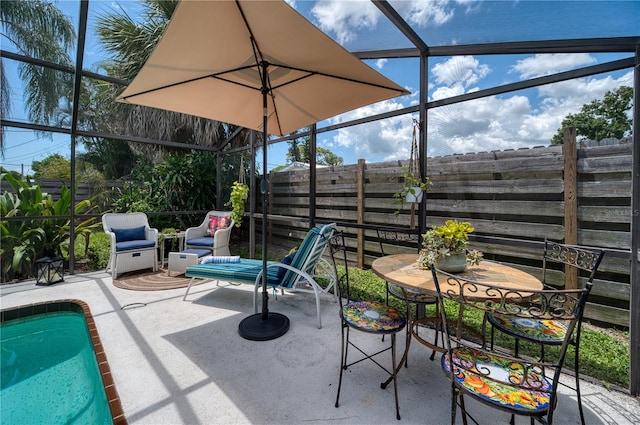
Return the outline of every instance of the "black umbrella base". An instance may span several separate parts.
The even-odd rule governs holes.
[[[271,340],[279,337],[283,335],[288,331],[290,323],[289,319],[285,315],[278,313],[268,312],[266,320],[263,320],[261,312],[247,317],[240,322],[238,331],[242,337],[249,340],[262,341]]]

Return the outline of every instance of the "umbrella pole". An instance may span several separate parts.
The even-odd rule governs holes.
[[[254,314],[242,320],[239,326],[239,332],[242,337],[246,339],[263,341],[277,338],[285,334],[289,328],[289,319],[285,315],[268,311],[267,268],[267,240],[268,196],[269,184],[267,178],[267,124],[268,120],[267,103],[268,88],[266,80],[268,63],[262,61],[262,73],[263,119],[263,175],[260,186],[263,197],[262,244],[262,260],[263,264],[262,285],[262,312]]]

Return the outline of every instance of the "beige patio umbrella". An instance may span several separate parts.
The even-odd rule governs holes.
[[[120,96],[119,101],[199,116],[263,131],[263,179],[261,186],[263,197],[263,259],[266,269],[266,242],[268,183],[266,179],[267,152],[266,145],[267,134],[284,135],[311,124],[368,104],[410,93],[365,64],[315,27],[284,1],[209,1],[181,0],[159,43],[137,76]],[[289,323],[286,317],[268,311],[267,279],[263,279],[263,312],[247,318],[240,325],[240,332],[245,338],[258,340],[271,339],[286,333]]]

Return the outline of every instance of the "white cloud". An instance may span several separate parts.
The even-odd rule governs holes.
[[[514,96],[505,100],[494,97],[485,98],[463,103],[436,108],[429,111],[428,120],[428,140],[430,154],[439,154],[462,153],[498,150],[523,147],[532,141],[522,138],[518,131],[522,126],[522,122],[525,117],[529,116],[531,109],[528,98],[524,96]]]
[[[376,157],[375,161],[382,161],[398,159],[409,159],[412,130],[411,124],[413,119],[409,116],[401,116],[338,130],[331,138],[325,139],[319,143],[324,147],[330,149],[347,149],[353,151],[356,158],[365,158],[369,160]],[[362,107],[330,119],[332,124],[358,119],[394,110],[401,109],[403,105],[394,100],[389,100]]]
[[[596,99],[602,99],[605,93],[621,86],[633,84],[633,72],[629,71],[618,78],[610,76],[583,78],[554,84],[515,93],[489,97],[433,109],[428,112],[428,155],[435,156],[463,153],[500,150],[549,145],[551,138],[560,126],[562,120],[567,114],[578,112],[584,105]],[[406,116],[378,123],[341,130],[333,141],[344,147],[348,146],[355,150],[358,158],[365,158],[372,162],[409,158],[412,127],[411,117]],[[447,98],[479,90],[476,86],[491,70],[479,59],[472,57],[457,57],[433,66],[434,77],[430,88],[432,100]],[[382,102],[372,106],[359,109],[355,115],[343,114],[341,121],[397,109],[394,102]],[[559,69],[568,66],[566,62],[554,65]],[[519,61],[524,71],[523,63],[534,64],[533,62]],[[589,63],[590,59],[582,57],[583,63]]]
[[[437,84],[449,85],[456,84],[462,84],[465,88],[476,83],[480,80],[488,75],[491,71],[488,65],[481,64],[477,59],[472,56],[456,56],[444,62],[434,65],[432,69]]]
[[[380,59],[375,62],[375,64],[376,68],[381,69],[385,66],[384,65],[388,62],[388,59]]]
[[[579,53],[577,54],[537,54],[518,61],[511,68],[511,72],[515,72],[519,74],[522,79],[528,79],[552,74],[578,68],[595,63],[596,59],[589,54],[585,53]]]
[[[441,25],[451,20],[454,16],[454,9],[457,4],[469,3],[465,1],[437,0],[412,0],[408,1],[404,0],[402,1],[391,1],[390,3],[407,22],[421,27],[436,26]]]
[[[436,87],[433,91],[433,96],[432,100],[436,100],[445,99],[455,96],[460,95],[465,93],[463,85],[458,83],[451,86]]]
[[[391,3],[396,10],[400,13],[409,24],[414,24],[420,27],[426,27],[432,24],[437,25],[443,24],[453,18],[453,8],[449,0],[411,0],[409,1],[392,1]]]
[[[601,99],[606,91],[615,89],[622,85],[633,85],[632,71],[621,77],[598,76],[569,81],[527,90],[480,99],[430,110],[428,117],[428,150],[431,155],[514,149],[548,144],[567,114],[578,112],[583,105],[595,99]],[[544,54],[532,55],[513,63],[492,69],[482,57],[464,56],[454,57],[432,66],[430,82],[430,100],[438,100],[476,91],[483,87],[496,85],[483,81],[491,74],[500,73],[494,77],[507,82],[507,73],[517,74],[520,80],[543,76],[591,65],[597,62],[595,56],[586,54]],[[355,158],[364,158],[372,162],[409,158],[412,132],[412,116],[402,116],[332,132],[319,142],[326,148],[352,152]],[[313,5],[312,13],[322,31],[333,34],[340,43],[354,41],[360,31],[375,29],[381,16],[377,8],[368,1],[322,0]],[[410,24],[420,28],[433,27],[451,22],[456,13],[471,13],[479,8],[480,2],[469,0],[397,0],[390,3]],[[416,95],[370,105],[331,119],[332,123],[342,122],[395,110],[418,103]],[[381,60],[374,63],[377,69],[392,68],[393,62]]]
[[[375,27],[381,15],[376,7],[369,1],[322,0],[317,2],[312,8],[311,13],[318,24],[319,28],[325,32],[335,34],[337,40],[340,44],[344,44],[348,42],[356,39],[356,31],[364,29],[370,29]]]
[[[343,44],[356,40],[358,30],[375,28],[379,20],[382,16],[377,7],[367,0],[318,0],[311,10],[312,15],[317,22],[318,27],[325,32],[334,34],[339,43]],[[472,0],[405,0],[401,1],[392,1],[391,4],[408,23],[420,27],[439,26],[450,21],[454,16],[457,5],[467,5],[466,11],[472,10],[476,3]]]
[[[580,111],[583,105],[590,103],[594,100],[603,98],[606,91],[614,91],[624,85],[633,87],[633,71],[629,71],[618,78],[608,75],[601,78],[593,77],[567,81],[541,87],[537,90],[542,100],[541,107],[530,118],[527,124],[544,132],[544,137],[552,137],[560,126],[563,118],[570,113],[576,113]]]
[[[568,114],[578,112],[584,105],[596,99],[602,99],[607,91],[614,90],[623,85],[632,85],[634,72],[630,71],[619,78],[608,76],[601,78],[593,77],[574,80],[543,86],[532,91],[537,92],[539,104],[535,109],[531,104],[529,98],[522,93],[517,93],[490,97],[429,110],[428,121],[428,132],[429,154],[434,156],[449,154],[511,149],[549,145],[551,138],[561,126],[562,119]],[[456,83],[450,86],[436,87],[433,98],[445,98],[462,93],[463,83]]]
[[[610,75],[599,78],[597,76],[566,81],[540,87],[539,92],[540,96],[553,100],[555,104],[562,104],[569,108],[578,108],[575,112],[579,110],[583,104],[589,103],[596,99],[602,99],[607,91],[614,90],[623,85],[633,86],[633,73],[630,71],[618,78],[614,78]]]

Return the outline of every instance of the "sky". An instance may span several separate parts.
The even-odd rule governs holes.
[[[429,46],[494,42],[593,37],[640,36],[640,1],[542,1],[405,0],[390,2]],[[633,86],[633,69],[627,69],[429,110],[427,123],[428,151],[429,156],[522,148],[547,145],[567,114],[579,112],[582,106],[623,85]],[[632,53],[584,54],[510,55],[448,57],[429,58],[429,100],[437,100],[509,83],[629,57]],[[371,2],[359,0],[334,0],[318,1],[288,0],[287,2],[320,29],[348,50],[360,51],[414,47],[386,19]],[[361,158],[371,162],[409,159],[414,117],[407,115],[318,135],[318,146],[328,149],[343,158],[345,164],[354,164]],[[417,59],[391,59],[365,62],[408,90],[412,94],[366,106],[319,123],[317,128],[417,105],[419,93],[419,63]],[[70,136],[57,134],[50,140],[41,138],[28,131],[9,128],[6,132],[7,138],[3,167],[30,173],[31,162],[57,152],[69,158]],[[89,0],[89,22],[84,68],[100,72],[99,63],[106,57],[93,33],[92,20],[99,14],[120,9],[133,16],[139,16],[141,9],[137,1]],[[21,103],[23,90],[13,64],[3,59],[11,89],[12,113],[9,119],[26,121]],[[288,144],[281,143],[269,146],[267,170],[285,163]],[[65,0],[56,3],[77,25],[79,1]],[[1,48],[13,51],[3,36]]]

